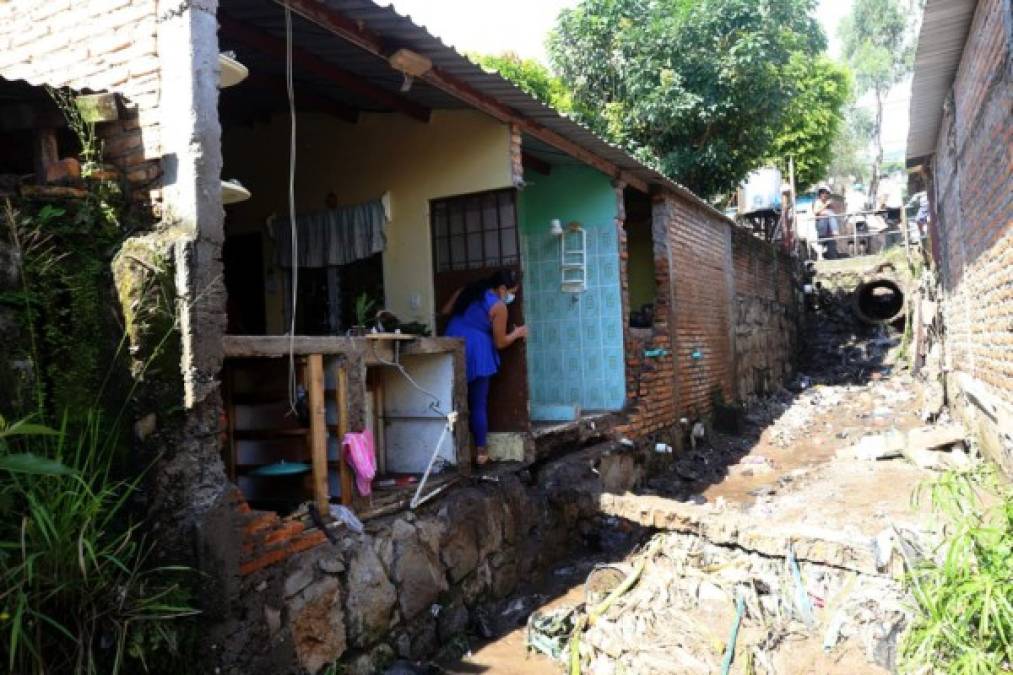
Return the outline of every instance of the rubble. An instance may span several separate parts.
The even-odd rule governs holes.
[[[950,468],[964,468],[972,464],[971,458],[959,446],[963,445],[967,437],[966,432],[957,424],[941,424],[940,425],[919,427],[903,432],[895,429],[885,433],[865,436],[854,446],[838,451],[838,459],[881,460],[904,457],[917,466],[933,470],[944,470]]]
[[[528,647],[572,665],[570,646],[576,643],[582,673],[719,673],[724,659],[734,657],[734,664],[750,662],[754,673],[792,672],[791,654],[810,642],[832,658],[850,648],[861,652],[867,661],[885,668],[893,668],[898,636],[909,619],[900,582],[889,577],[863,574],[805,562],[795,563],[790,548],[775,556],[747,553],[690,534],[668,533],[656,535],[631,562],[633,569],[611,593],[612,602],[604,610],[595,597],[586,594],[585,603],[532,614],[526,633]]]

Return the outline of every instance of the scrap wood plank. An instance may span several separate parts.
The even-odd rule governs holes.
[[[345,366],[336,360],[336,380],[337,384],[336,401],[338,420],[337,436],[339,449],[339,463],[341,494],[341,504],[347,506],[351,506],[353,501],[353,483],[351,470],[345,457],[343,444],[344,438],[348,431],[348,374]]]
[[[308,389],[310,413],[310,448],[312,464],[312,479],[315,505],[320,513],[329,513],[329,500],[327,458],[327,437],[326,414],[324,395],[324,381],[323,358],[321,354],[310,354],[307,360]]]

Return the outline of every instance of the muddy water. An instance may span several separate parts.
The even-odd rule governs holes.
[[[491,640],[472,643],[471,653],[456,661],[440,664],[448,674],[461,675],[476,673],[494,673],[498,675],[558,675],[563,668],[561,664],[533,650],[529,652],[525,642],[525,626],[519,626]],[[585,561],[574,567],[574,573],[566,575],[547,574],[539,583],[528,589],[530,593],[553,594],[551,598],[533,609],[542,611],[564,606],[574,606],[583,602],[583,577],[577,578],[580,571],[588,570],[593,565],[592,561]]]
[[[486,673],[498,675],[559,675],[564,669],[563,664],[553,660],[534,650],[528,651],[525,640],[526,627],[517,623],[526,621],[526,615],[518,619],[504,618],[504,610],[519,598],[541,597],[541,601],[532,606],[532,611],[546,611],[561,607],[574,607],[584,602],[584,581],[597,563],[615,562],[624,558],[631,546],[644,535],[641,531],[629,532],[626,538],[606,547],[607,551],[592,553],[583,550],[577,559],[563,563],[506,600],[487,609],[498,636],[490,640],[471,639],[471,653],[457,660],[439,663],[444,672],[459,675]]]

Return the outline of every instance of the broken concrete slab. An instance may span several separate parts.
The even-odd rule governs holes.
[[[904,433],[897,430],[892,430],[885,433],[864,436],[858,443],[853,446],[840,450],[837,455],[839,459],[854,459],[872,461],[897,458],[901,457],[906,446],[906,438]]]
[[[882,575],[876,564],[875,548],[871,539],[860,536],[850,536],[839,531],[806,526],[778,528],[765,519],[731,511],[715,512],[709,508],[687,504],[660,497],[629,494],[615,495],[605,493],[599,497],[599,506],[602,513],[623,518],[646,527],[701,536],[714,544],[737,547],[772,557],[785,557],[790,543],[798,560],[827,565],[871,575]]]
[[[963,428],[956,424],[948,424],[922,427],[910,430],[907,434],[907,442],[906,447],[910,450],[937,450],[946,449],[964,442],[967,436]]]
[[[872,461],[898,458],[904,456],[916,464],[925,468],[937,468],[951,465],[949,461],[941,460],[936,461],[924,455],[925,452],[951,449],[965,441],[967,433],[957,424],[948,424],[915,428],[905,433],[898,430],[863,437],[856,445],[843,449],[837,453],[838,459],[854,459]]]
[[[950,452],[942,452],[920,448],[907,448],[904,456],[911,462],[920,468],[939,471],[944,471],[948,469],[958,469],[965,468],[971,465],[971,459],[964,451],[955,449]]]

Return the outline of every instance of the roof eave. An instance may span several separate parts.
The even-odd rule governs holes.
[[[961,60],[969,29],[977,4],[976,0],[928,0],[923,15],[916,52],[909,111],[909,125],[906,153],[907,163],[934,153],[942,120],[944,102],[951,88]]]

